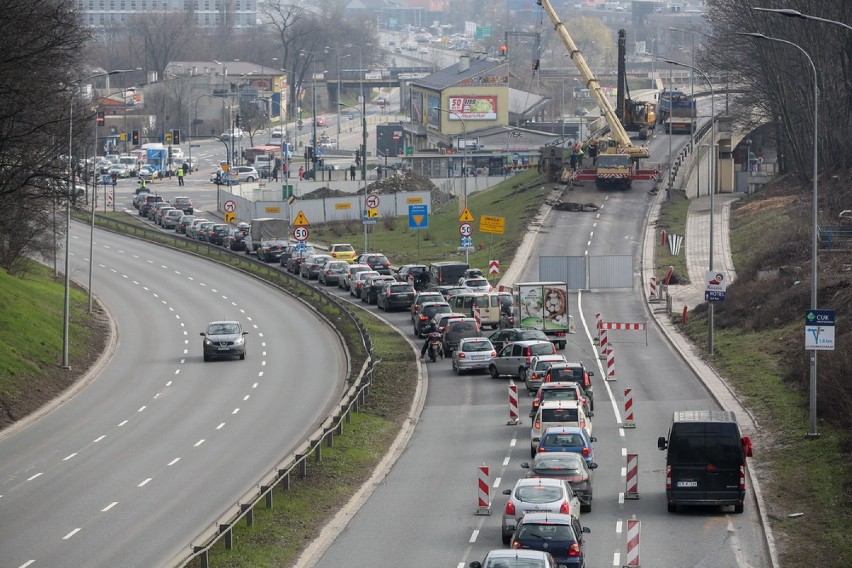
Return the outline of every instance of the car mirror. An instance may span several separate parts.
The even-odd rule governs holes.
[[[590,528],[588,527],[583,527],[582,530],[583,533],[590,534],[591,532]]]
[[[589,411],[588,413],[587,411],[587,416],[590,418],[594,417],[594,413],[593,411]]]
[[[205,337],[206,335],[206,333],[205,332],[201,332],[200,335],[201,336]]]
[[[659,437],[657,443],[658,449],[661,450],[665,450],[667,447],[666,439],[663,437]]]
[[[473,561],[468,564],[469,568],[482,568],[482,564],[478,561]]]
[[[592,437],[591,436],[590,441],[594,443],[595,442],[597,442],[597,438],[596,437]]]
[[[598,464],[594,462],[590,462],[587,467],[590,469],[596,469],[598,468]]]
[[[249,333],[249,331],[242,331],[242,335],[248,335]]]
[[[521,469],[522,468],[528,469],[530,466],[529,462],[522,462],[520,465]]]
[[[502,491],[502,494],[507,495],[511,495],[511,489],[507,489]]]

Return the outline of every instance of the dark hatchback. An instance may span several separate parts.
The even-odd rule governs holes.
[[[229,243],[228,242],[231,229],[230,225],[224,224],[215,224],[208,231],[208,243],[224,246]]]
[[[231,228],[229,233],[228,242],[228,249],[235,251],[246,251],[245,234],[242,230],[237,228]]]
[[[588,409],[594,412],[594,390],[591,378],[595,372],[587,370],[583,364],[579,362],[567,362],[565,363],[554,363],[545,376],[543,383],[556,382],[575,382],[580,385],[588,402]]]
[[[384,254],[374,253],[363,253],[356,259],[355,264],[363,264],[368,265],[370,269],[378,272],[383,275],[391,275],[390,262]]]
[[[400,308],[405,309],[410,308],[414,301],[415,295],[414,287],[410,284],[398,283],[389,283],[382,288],[377,297],[377,307],[388,311],[395,308]]]
[[[514,549],[528,549],[545,551],[551,554],[558,565],[573,568],[585,568],[583,548],[584,540],[583,535],[591,531],[586,527],[582,527],[578,518],[571,515],[555,513],[527,513],[520,521],[511,540],[510,547]]]
[[[452,308],[445,302],[428,302],[421,305],[414,319],[414,332],[417,337],[422,337],[424,330],[428,327],[429,323],[437,314],[446,313],[452,313]]]
[[[268,241],[264,241],[257,253],[258,260],[265,262],[274,262],[278,261],[280,255],[288,244],[287,241],[279,240],[270,240]]]

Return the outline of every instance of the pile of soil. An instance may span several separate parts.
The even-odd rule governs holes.
[[[394,176],[383,178],[367,185],[367,189],[368,193],[383,194],[387,194],[403,192],[432,191],[437,189],[437,186],[428,178],[409,171],[398,173]],[[359,190],[358,194],[363,194],[363,190]]]
[[[340,190],[332,189],[328,187],[322,187],[303,195],[301,199],[319,199],[337,197],[346,197],[352,194]]]

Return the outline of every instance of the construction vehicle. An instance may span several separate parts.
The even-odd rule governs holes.
[[[665,129],[666,133],[684,133],[689,134],[694,131],[697,114],[697,106],[694,98],[679,90],[671,89],[664,89],[658,95],[659,111],[659,122],[665,125]]]
[[[630,189],[633,180],[655,180],[659,172],[655,170],[639,170],[639,161],[649,157],[649,152],[646,147],[634,145],[594,75],[562,22],[557,15],[549,0],[537,0],[547,14],[567,49],[568,53],[581,75],[587,88],[597,103],[610,129],[610,134],[596,139],[597,155],[594,169],[581,169],[568,173],[572,181],[594,181],[599,189]]]
[[[626,70],[626,32],[623,28],[618,33],[618,70],[616,103],[617,102],[616,114],[627,131],[636,131],[640,140],[645,140],[652,134],[656,124],[657,116],[656,112],[657,106],[655,102],[633,100],[630,96]]]

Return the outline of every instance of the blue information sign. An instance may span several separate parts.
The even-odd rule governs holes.
[[[428,221],[428,209],[427,205],[408,205],[409,215],[408,217],[409,221],[408,229],[427,229],[429,224]]]

